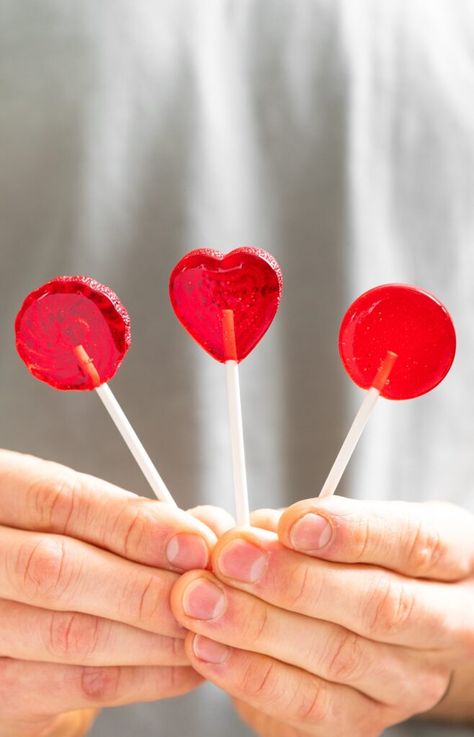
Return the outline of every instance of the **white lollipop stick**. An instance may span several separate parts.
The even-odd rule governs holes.
[[[319,495],[320,498],[327,497],[334,494],[345,470],[370,417],[382,390],[386,383],[397,358],[397,354],[391,351],[388,351],[378,371],[374,381],[371,387],[368,391],[360,407],[345,439],[331,469]]]
[[[250,518],[247,483],[245,456],[240,388],[233,314],[233,310],[223,310],[223,335],[226,355],[233,357],[225,362],[226,370],[228,407],[233,471],[235,510],[237,525],[245,526],[250,524]]]
[[[176,503],[141,442],[110,388],[107,383],[100,385],[100,377],[91,359],[81,344],[74,348],[74,353],[82,368],[90,377],[95,386],[95,390],[108,412],[114,423],[156,496],[160,500],[171,504],[176,507]]]

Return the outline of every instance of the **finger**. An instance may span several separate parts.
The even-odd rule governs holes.
[[[182,694],[194,688],[202,682],[202,678],[190,667],[152,667],[148,666],[130,667],[95,667],[42,663],[0,658],[0,690],[2,706],[2,719],[17,718],[34,714],[39,718],[77,709],[97,708],[122,705],[140,701],[151,701]]]
[[[280,520],[278,531],[281,542],[289,548],[326,560],[349,563],[365,563],[385,567],[411,577],[451,581],[464,579],[474,571],[474,517],[466,510],[444,503],[370,502],[337,497],[313,499],[298,502],[285,511]]]
[[[449,669],[438,669],[414,656],[413,651],[368,640],[340,626],[283,610],[264,602],[256,597],[223,584],[210,573],[190,572],[182,576],[176,583],[172,593],[172,609],[179,622],[189,630],[223,644],[270,656],[278,660],[300,668],[327,681],[351,686],[376,701],[395,706],[401,702],[415,707],[422,702],[429,708],[440,699],[446,689],[449,676]]]
[[[216,537],[219,537],[229,530],[235,527],[235,520],[229,513],[222,509],[211,505],[200,505],[188,510],[188,513],[203,523],[215,533]]]
[[[0,652],[6,657],[25,660],[83,665],[98,665],[102,666],[125,665],[187,665],[188,661],[184,651],[183,638],[174,638],[152,633],[106,619],[76,612],[67,612],[47,610],[7,600],[0,600]]]
[[[182,632],[170,610],[169,599],[171,588],[179,574],[153,568],[129,561],[75,539],[61,536],[21,531],[0,526],[0,598],[21,602],[50,610],[83,612],[168,636],[181,636]]]
[[[8,451],[0,451],[0,524],[16,528],[60,534],[83,540],[135,561],[161,568],[184,570],[206,567],[211,550],[216,540],[214,533],[207,526],[191,515],[168,504],[140,497],[106,482],[55,463]]]
[[[236,712],[240,719],[252,729],[257,735],[264,735],[269,733],[269,724],[273,729],[273,734],[279,737],[294,737],[294,729],[290,726],[283,723],[284,722],[274,720],[271,716],[267,715],[243,701],[233,697],[232,702]]]
[[[256,510],[251,513],[251,522],[252,526],[274,532],[277,530],[280,518],[282,514],[283,510],[277,510],[268,508]]]
[[[322,561],[291,551],[281,545],[274,534],[261,530],[240,529],[228,533],[217,543],[213,557],[213,568],[217,577],[224,582],[253,594],[280,608],[338,624],[353,632],[373,640],[420,649],[436,649],[472,646],[472,640],[465,614],[469,609],[472,596],[470,584],[457,584],[453,592],[453,584],[444,584],[406,578],[393,572],[371,566],[344,564]]]
[[[82,737],[89,732],[98,714],[99,710],[93,708],[89,709],[82,709],[52,716],[40,716],[33,714],[20,716],[16,713],[8,718],[2,713],[0,734],[4,737],[32,737],[32,735],[39,735],[46,737]]]
[[[360,729],[360,735],[376,735],[375,726],[387,724],[388,709],[352,689],[345,686],[330,684],[315,676],[266,656],[228,647],[200,635],[190,634],[186,640],[186,648],[193,667],[204,677],[223,689],[233,697],[246,702],[275,719],[307,731],[316,736],[329,734],[333,737],[345,737],[349,734],[354,734],[354,724]]]

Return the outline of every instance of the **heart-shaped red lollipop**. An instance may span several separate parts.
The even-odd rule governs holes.
[[[282,277],[280,267],[272,256],[262,249],[243,247],[226,254],[211,249],[199,249],[186,254],[174,268],[170,277],[170,297],[173,308],[180,322],[201,347],[216,359],[223,363],[231,359],[241,361],[252,351],[268,329],[278,309],[282,290]],[[225,315],[232,311],[235,339],[235,351],[229,349],[229,341],[225,339],[226,325]]]

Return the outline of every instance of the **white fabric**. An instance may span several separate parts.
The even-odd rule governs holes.
[[[231,508],[232,497],[223,370],[188,339],[169,309],[166,284],[171,267],[186,250],[202,246],[227,250],[245,243],[269,249],[281,263],[286,283],[281,310],[268,336],[242,366],[241,375],[251,506],[280,506],[318,492],[361,397],[344,374],[337,355],[337,329],[344,310],[357,294],[376,283],[403,280],[434,291],[453,312],[460,344],[455,365],[447,380],[429,396],[407,403],[380,402],[341,488],[352,495],[370,498],[447,499],[474,508],[473,399],[470,380],[474,357],[473,313],[474,219],[474,5],[467,0],[186,0],[95,0],[67,3],[56,0],[3,0],[0,9],[0,217],[2,238],[0,442],[5,446],[54,458],[148,495],[145,483],[95,395],[57,393],[31,379],[15,355],[11,325],[24,294],[58,273],[88,273],[115,288],[132,315],[134,344],[112,387],[181,506],[210,501]],[[202,692],[170,703],[127,708],[103,715],[92,734],[197,735],[245,734],[216,691],[207,686]],[[406,725],[402,734],[415,734],[421,727]]]

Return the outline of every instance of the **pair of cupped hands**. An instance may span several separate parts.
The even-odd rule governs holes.
[[[253,528],[234,528],[232,519],[218,508],[200,507],[187,513],[137,496],[98,479],[49,462],[11,452],[0,451],[0,737],[75,737],[86,733],[99,708],[180,695],[209,679],[231,696],[241,717],[262,737],[374,737],[391,725],[428,711],[437,718],[474,719],[474,519],[467,511],[444,503],[358,502],[341,498],[303,500],[283,511],[261,510],[253,515]]]

